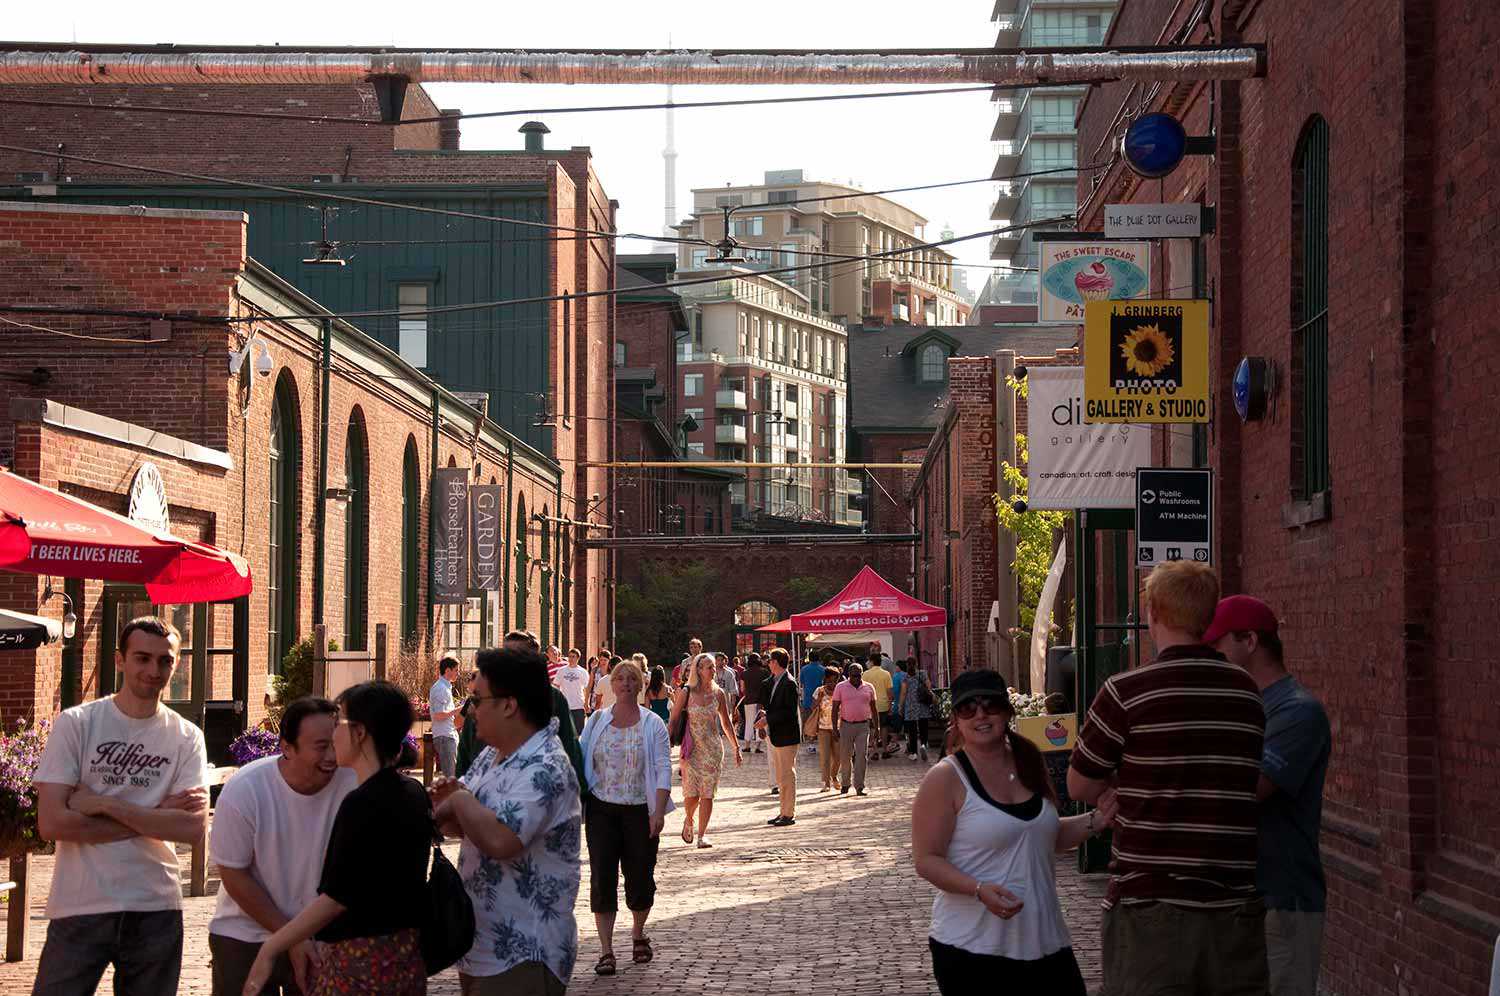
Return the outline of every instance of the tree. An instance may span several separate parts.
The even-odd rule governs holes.
[[[781,591],[785,595],[787,604],[793,606],[795,611],[805,611],[820,606],[838,592],[839,588],[835,583],[824,577],[814,576],[799,576],[786,579],[781,586]]]
[[[1029,632],[1035,624],[1039,599],[1053,558],[1053,533],[1066,525],[1069,516],[1067,512],[1029,509],[1021,513],[1015,510],[1016,503],[1027,499],[1027,479],[1022,469],[1003,460],[1001,464],[1003,482],[1010,496],[995,494],[994,501],[1000,524],[1016,536],[1016,556],[1010,567],[1019,585],[1019,611],[1021,628]],[[1015,438],[1019,465],[1023,466],[1029,461],[1026,435],[1018,433]],[[1027,397],[1027,384],[1007,376],[1007,385],[1021,398]]]
[[[704,561],[694,561],[679,566],[663,565],[645,571],[639,584],[621,583],[616,592],[616,652],[624,656],[637,651],[645,653],[653,664],[672,665],[685,652],[688,640],[693,636],[701,637],[707,646],[718,645],[725,626],[720,625],[709,631],[690,631],[693,620],[700,616],[706,597],[719,583],[719,574]]]

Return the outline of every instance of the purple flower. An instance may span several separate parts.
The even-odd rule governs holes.
[[[23,720],[18,722],[14,733],[7,733],[0,729],[0,827],[7,828],[29,847],[38,843],[36,831],[36,799],[34,776],[47,738],[49,724],[44,721],[32,727]]]
[[[230,744],[228,752],[235,765],[244,766],[255,760],[276,754],[280,749],[280,739],[278,734],[262,729],[253,729],[239,736]]]

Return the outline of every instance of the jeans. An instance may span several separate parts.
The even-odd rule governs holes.
[[[839,769],[840,777],[840,789],[846,789],[850,784],[850,769],[852,763],[854,788],[858,791],[863,791],[865,786],[870,724],[868,720],[855,722],[841,720],[839,731],[841,756]]]
[[[457,749],[458,742],[456,737],[434,736],[432,742],[436,757],[436,767],[439,773],[446,777],[451,778],[455,777]]]
[[[116,996],[163,996],[177,993],[183,949],[183,924],[180,910],[102,913],[54,919],[49,925],[32,992],[34,996],[93,996],[107,966],[115,966],[114,989]]]
[[[241,996],[246,979],[261,948],[260,943],[209,933],[209,943],[213,996]],[[283,954],[277,958],[269,982],[261,991],[260,996],[302,996],[302,990],[297,987],[289,956]]]
[[[1303,911],[1271,909],[1266,911],[1265,927],[1270,996],[1316,996],[1325,913]]]
[[[908,740],[908,754],[913,755],[918,754],[918,744],[926,745],[929,737],[930,723],[928,718],[904,721]]]

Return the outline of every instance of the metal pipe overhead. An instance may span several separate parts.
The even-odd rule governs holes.
[[[183,46],[102,46],[46,45],[0,42],[0,84],[243,84],[346,85],[380,77],[397,77],[419,83],[462,82],[577,84],[988,84],[1021,86],[1125,80],[1229,80],[1264,75],[1264,49],[1257,46],[1191,46],[1105,49],[902,51],[603,51],[340,49],[235,48]]]

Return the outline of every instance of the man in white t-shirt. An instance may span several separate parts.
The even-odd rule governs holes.
[[[58,844],[47,908],[49,923],[32,996],[81,996],[93,994],[107,966],[114,965],[116,993],[176,993],[183,946],[181,871],[173,844],[197,842],[207,829],[206,751],[202,731],[160,701],[176,665],[181,639],[174,626],[146,615],[129,621],[120,633],[114,662],[123,684],[116,694],[63,711],[56,719],[36,772],[39,836]]]
[[[433,744],[437,757],[439,772],[450,779],[455,776],[458,740],[458,735],[454,718],[459,711],[454,702],[453,680],[457,677],[458,660],[451,656],[444,656],[439,663],[439,678],[431,687],[429,695],[429,706]]]
[[[588,671],[581,666],[581,651],[575,648],[569,651],[567,663],[552,676],[552,684],[562,692],[567,701],[575,729],[581,732],[585,718],[585,695],[589,677]]]
[[[262,943],[317,897],[325,851],[339,806],[358,781],[353,769],[338,769],[332,739],[338,711],[333,701],[308,696],[290,702],[280,720],[281,754],[252,762],[231,776],[220,795],[212,826],[210,854],[222,877],[216,909],[209,927],[213,996],[240,996]],[[268,984],[260,996],[302,996],[311,944],[303,943],[279,960]]]

